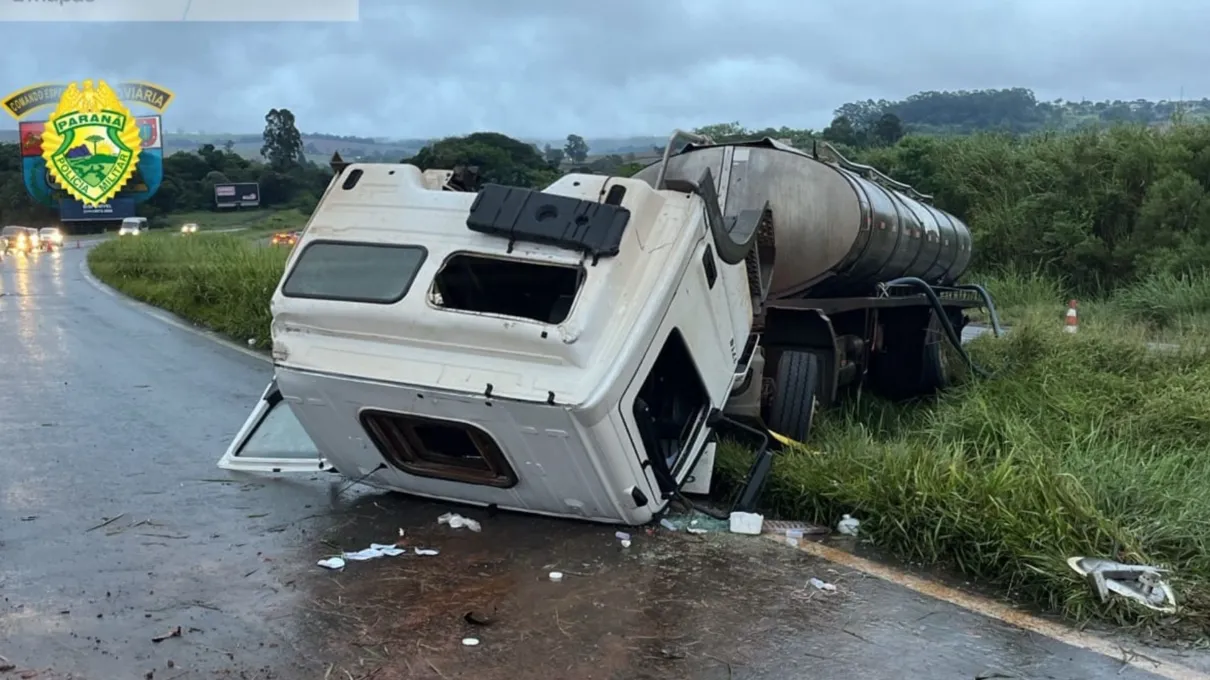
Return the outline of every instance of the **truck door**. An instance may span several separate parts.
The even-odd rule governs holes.
[[[274,379],[268,386],[252,412],[234,438],[218,464],[220,468],[234,471],[275,473],[296,472],[312,473],[331,469],[330,465],[307,434],[284,399]]]

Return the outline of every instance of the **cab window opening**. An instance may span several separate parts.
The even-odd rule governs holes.
[[[709,395],[697,369],[686,342],[679,330],[673,328],[634,401],[632,414],[639,431],[640,439],[663,491],[670,492],[676,487],[672,474],[688,452],[688,448],[697,437],[711,408]]]
[[[434,305],[444,309],[521,318],[548,324],[560,324],[568,318],[586,274],[582,267],[460,253],[450,257],[435,276],[430,297]]]

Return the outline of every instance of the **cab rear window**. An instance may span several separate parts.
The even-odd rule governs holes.
[[[287,297],[382,304],[393,304],[406,296],[427,255],[427,250],[420,246],[395,245],[318,241],[308,244],[302,251],[282,287],[282,294]]]

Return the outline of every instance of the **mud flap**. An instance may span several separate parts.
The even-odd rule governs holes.
[[[331,468],[296,417],[273,380],[268,386],[250,415],[234,438],[218,464],[219,468],[238,471],[270,473],[303,472],[311,473]]]

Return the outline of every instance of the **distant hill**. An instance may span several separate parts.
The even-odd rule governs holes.
[[[836,110],[835,115],[847,117],[856,127],[867,127],[884,114],[891,113],[898,117],[907,131],[930,134],[965,134],[987,130],[1030,132],[1045,129],[1074,129],[1085,125],[1127,122],[1163,126],[1179,116],[1189,120],[1210,119],[1210,100],[1163,101],[1038,101],[1031,90],[1023,88],[948,92],[922,92],[899,101],[869,100],[845,104]],[[337,151],[347,160],[376,161],[395,161],[412,156],[432,140],[370,138],[324,133],[302,133],[304,149],[310,160],[324,163]],[[259,158],[262,139],[260,133],[186,133],[167,130],[164,135],[165,153],[194,150],[207,143],[220,148],[230,143],[234,151],[247,158]],[[615,155],[642,161],[649,160],[656,148],[662,149],[667,139],[661,135],[586,139],[592,157]],[[522,139],[541,148],[547,145],[562,149],[565,138],[548,139]],[[0,142],[18,142],[16,129],[0,130]]]
[[[338,152],[347,160],[376,161],[397,161],[414,155],[424,146],[434,140],[418,139],[389,140],[319,133],[302,133],[304,150],[310,160],[327,163],[333,152]],[[259,158],[263,139],[259,133],[185,133],[166,130],[163,138],[165,154],[170,154],[179,151],[193,151],[208,143],[220,149],[230,142],[235,152],[247,158]],[[611,154],[650,153],[655,146],[664,146],[665,137],[638,137],[587,139],[592,156]],[[0,142],[18,142],[17,129],[0,129]],[[525,139],[541,148],[547,144],[561,149],[566,139],[535,140]]]

